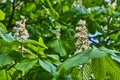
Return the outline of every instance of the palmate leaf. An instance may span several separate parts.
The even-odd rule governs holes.
[[[61,66],[66,69],[68,69],[72,67],[77,66],[81,64],[85,63],[91,58],[89,57],[90,55],[91,50],[87,50],[82,52],[78,54],[77,54],[74,56],[68,59],[64,62],[63,63]]]
[[[72,56],[72,57],[68,59],[64,62],[63,63],[61,66],[66,69],[68,69],[79,65],[80,64],[84,64],[85,63],[90,59],[101,58],[106,57],[110,55],[114,55],[115,51],[110,49],[108,49],[104,47],[96,48],[95,46],[93,49],[84,51],[77,54],[78,55]],[[71,66],[71,64],[72,64],[72,65]]]
[[[105,58],[94,58],[96,59],[92,59],[92,66],[91,64],[92,68],[92,71],[94,75],[94,78],[98,80],[105,80],[106,76],[106,69]]]
[[[41,57],[45,58],[46,56],[44,52],[45,48],[42,47],[38,45],[38,46],[33,45],[35,44],[26,44],[25,47],[26,48],[28,53],[30,53],[33,57],[37,57],[37,54],[40,54],[41,56]]]
[[[111,57],[109,57],[105,58],[105,60],[106,65],[107,69],[106,67],[108,75],[111,77],[111,80],[119,80],[120,78],[120,64],[119,64],[112,59]]]
[[[103,47],[98,48],[94,47],[91,52],[90,57],[93,58],[98,58],[105,57],[111,55],[115,55],[115,54],[117,51],[109,49],[106,48],[102,46]]]

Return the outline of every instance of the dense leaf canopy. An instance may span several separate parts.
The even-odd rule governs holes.
[[[120,0],[62,0],[0,0],[0,80],[94,80],[119,80],[120,78],[119,73],[120,75],[120,56],[119,52],[120,42]]]

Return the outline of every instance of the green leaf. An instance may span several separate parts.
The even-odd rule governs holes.
[[[44,47],[45,48],[47,48],[44,43],[42,37],[40,37],[39,40],[40,45]]]
[[[48,4],[48,5],[50,8],[52,12],[55,16],[55,17],[59,17],[59,15],[53,7],[50,1],[48,0],[46,0]]]
[[[91,64],[90,62],[87,63],[82,65],[82,68],[80,70],[78,76],[79,74],[79,79],[82,80],[89,80],[90,79],[91,71],[92,73]]]
[[[15,68],[24,72],[29,70],[30,69],[37,63],[38,59],[28,59],[24,60],[19,63],[15,66]]]
[[[4,24],[0,22],[0,26],[3,30],[4,29],[5,32],[7,32],[7,30]]]
[[[11,74],[12,80],[19,80],[19,76],[20,74],[18,70],[16,70],[13,66],[9,71],[10,76]]]
[[[119,76],[120,72],[120,64],[115,61],[110,57],[106,57],[108,58],[105,58],[106,68],[107,66],[106,70],[107,68],[107,72],[111,79],[112,80],[119,80],[120,78],[120,74]]]
[[[10,42],[13,41],[12,37],[11,37],[5,33],[5,32],[0,26],[0,35],[6,42]]]
[[[29,49],[25,49],[26,53],[28,53],[34,58],[38,58],[38,56]]]
[[[35,11],[36,9],[36,5],[33,3],[27,3],[26,6],[26,12],[30,12],[28,13]]]
[[[61,41],[59,39],[55,39],[51,41],[50,41],[48,45],[48,46],[52,48],[62,56],[65,56],[67,54],[65,49],[64,48]]]
[[[0,11],[0,20],[4,20],[5,18],[5,14],[1,9]]]
[[[115,50],[108,49],[103,46],[99,48],[100,50],[106,52],[108,54],[113,55],[118,52]]]
[[[11,50],[8,55],[14,59],[15,61],[19,61],[22,60],[22,55],[19,51],[13,50]]]
[[[91,6],[92,2],[92,0],[83,0],[82,3],[86,8],[87,6],[87,8]]]
[[[68,11],[65,13],[73,13],[77,15],[84,14],[88,14],[87,10],[85,8],[81,7],[74,7],[76,8],[72,8]]]
[[[78,66],[78,65],[86,63],[90,58],[90,56],[89,58],[91,50],[86,50],[88,51],[84,51],[75,55],[75,56],[68,58],[65,62],[64,60],[63,64],[60,66],[65,69],[69,69],[73,67]]]
[[[47,57],[54,58],[52,59],[59,60],[59,56],[57,55],[51,54],[47,54]]]
[[[31,50],[37,53],[38,52],[38,48],[34,45],[28,44],[25,45],[26,48]]]
[[[47,48],[44,43],[42,37],[40,37],[38,42],[34,40],[30,39],[25,41],[24,44],[26,44],[24,45],[29,44],[42,47],[45,48]]]
[[[35,3],[38,4],[39,4],[40,0],[35,0]]]
[[[1,68],[11,63],[13,60],[10,56],[3,54],[1,54],[0,57],[0,66]]]
[[[45,70],[49,72],[54,76],[56,76],[56,67],[51,63],[45,60],[39,60],[39,62],[42,68],[46,69]]]
[[[92,59],[92,69],[95,79],[100,80],[105,80],[106,76],[106,67],[105,58],[94,58],[96,59]]]
[[[87,26],[88,30],[91,34],[95,34],[96,31],[101,31],[101,27],[100,26],[97,22],[93,20],[93,19],[95,19],[90,16],[88,17],[92,19],[87,22],[89,23],[88,24],[91,26]]]
[[[63,5],[62,11],[65,12],[69,10],[69,8],[66,4],[64,7]]]
[[[10,74],[5,70],[0,70],[0,80],[12,80]]]
[[[93,58],[98,58],[108,56],[108,54],[106,52],[102,51],[95,47],[94,47],[91,52],[90,57]]]
[[[46,56],[44,52],[45,48],[42,48],[38,47],[38,55],[39,53],[42,58],[46,58]]]

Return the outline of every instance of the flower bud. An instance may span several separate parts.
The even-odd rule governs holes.
[[[20,16],[21,19],[25,19],[25,17],[21,15]]]

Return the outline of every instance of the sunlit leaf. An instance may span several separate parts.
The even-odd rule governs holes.
[[[4,20],[5,18],[5,14],[1,9],[0,11],[0,20]]]
[[[5,26],[1,21],[0,23],[0,27],[2,27],[2,30],[3,28],[6,33],[7,31],[7,30]]]
[[[93,59],[92,62],[92,70],[95,77],[95,79],[104,80],[106,77],[106,67],[107,67],[105,62],[105,58],[96,58],[98,59]]]
[[[0,80],[12,80],[12,79],[9,73],[4,69],[5,70],[0,70]]]
[[[112,58],[108,57],[105,59],[106,67],[108,74],[112,80],[119,80],[120,78],[119,73],[120,75],[120,64],[114,61]]]
[[[40,37],[39,40],[39,44],[45,48],[47,48],[44,43],[42,37]]]

